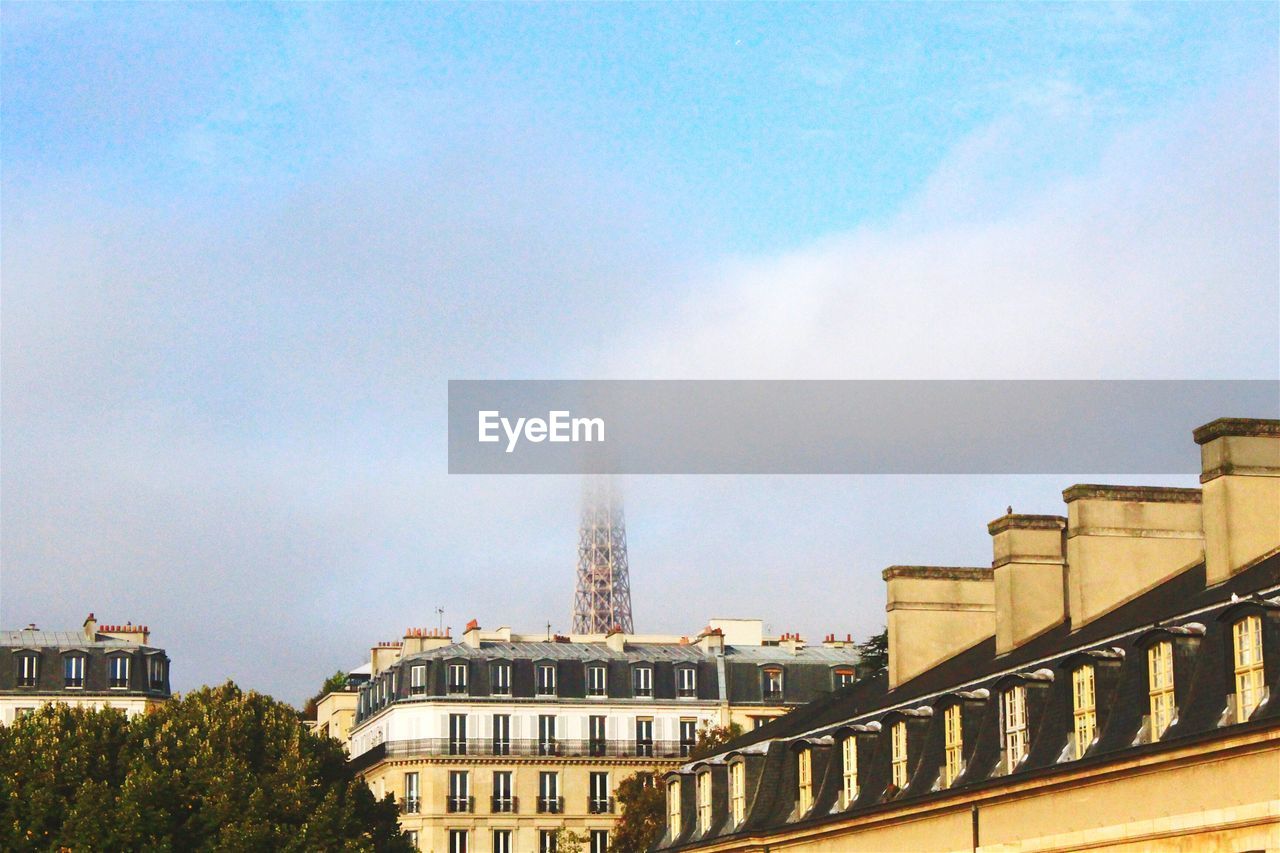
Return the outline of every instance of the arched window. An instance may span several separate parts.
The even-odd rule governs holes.
[[[856,737],[851,735],[842,740],[842,804],[846,807],[858,797],[858,770]]]
[[[677,778],[673,778],[668,785],[668,820],[672,837],[678,837],[682,830],[681,797],[681,781]]]
[[[900,790],[906,787],[908,780],[908,754],[907,727],[905,721],[899,721],[891,727],[891,783]]]
[[[731,821],[735,826],[741,823],[745,817],[745,765],[741,762],[729,765],[729,798]]]
[[[797,757],[798,761],[797,776],[799,813],[802,817],[813,807],[812,749],[807,747],[799,751]]]
[[[697,815],[698,833],[705,833],[710,829],[712,817],[712,783],[710,771],[702,771],[696,778]]]
[[[1006,773],[1012,773],[1025,756],[1027,749],[1026,689],[1024,685],[1017,684],[1005,690],[1002,697],[1001,715],[1004,755],[1004,769]]]

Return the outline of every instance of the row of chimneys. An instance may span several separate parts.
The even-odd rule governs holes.
[[[130,621],[123,625],[99,625],[96,620],[95,614],[91,612],[83,622],[83,634],[87,642],[93,642],[101,635],[106,635],[112,638],[146,645],[149,640],[149,626],[143,625],[133,625]]]
[[[1220,419],[1193,431],[1202,452],[1201,489],[1090,485],[1074,485],[1063,492],[1067,516],[1008,514],[988,524],[993,546],[992,568],[897,566],[886,568],[890,687],[894,687],[994,634],[999,656],[1066,622],[1074,631],[1203,560],[1208,587],[1218,584],[1280,549],[1280,420]]]

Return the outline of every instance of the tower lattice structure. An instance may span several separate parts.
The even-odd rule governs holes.
[[[620,497],[612,482],[604,479],[594,479],[587,482],[584,489],[580,531],[576,589],[573,608],[572,629],[574,634],[604,634],[617,627],[627,634],[634,633],[629,580],[629,573],[624,516]]]

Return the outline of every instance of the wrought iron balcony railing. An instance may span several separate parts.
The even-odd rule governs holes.
[[[448,738],[424,738],[387,741],[387,756],[423,755],[428,756],[473,756],[500,755],[518,757],[535,757],[539,756],[677,759],[688,755],[689,744],[675,740],[665,740],[637,742],[632,740],[596,741],[581,739],[568,739],[549,742],[537,738],[501,740],[469,738],[465,742]]]
[[[615,809],[615,801],[613,797],[598,798],[594,797],[588,797],[588,813],[593,814],[612,814]]]
[[[507,797],[496,797],[491,797],[490,807],[491,813],[518,813],[518,798],[513,796]]]
[[[451,795],[446,797],[446,812],[451,813],[470,813],[474,812],[474,797],[469,796],[463,797],[453,796]]]
[[[561,814],[564,810],[564,801],[563,797],[547,797],[539,796],[537,800],[537,812],[548,814]]]

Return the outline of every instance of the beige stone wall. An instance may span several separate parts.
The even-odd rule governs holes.
[[[1011,515],[992,521],[987,528],[992,535],[995,594],[997,654],[1004,654],[1058,624],[1066,618],[1066,588],[1064,540],[1065,518],[1053,516]]]
[[[1226,580],[1235,572],[1280,547],[1280,436],[1222,436],[1201,445],[1207,582],[1211,585]]]
[[[354,723],[358,700],[358,692],[330,692],[322,697],[317,704],[317,717],[314,730],[319,734],[326,735],[341,741],[345,746]]]
[[[957,797],[804,832],[774,834],[770,839],[746,839],[709,846],[708,851],[734,851],[806,853],[884,853],[895,852],[973,851],[972,809],[977,806],[980,853],[1084,850],[1231,853],[1254,850],[1280,850],[1280,730],[1252,733],[1161,755],[1136,758],[1110,765]]]

